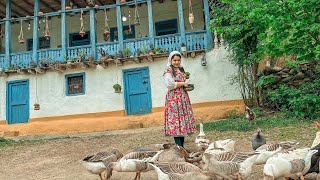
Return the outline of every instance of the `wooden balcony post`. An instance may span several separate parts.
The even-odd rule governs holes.
[[[116,6],[117,20],[117,26],[118,36],[119,50],[123,51],[124,47],[123,49],[123,31],[122,16],[120,2],[120,0],[116,0],[117,8]]]
[[[180,47],[183,42],[186,46],[186,40],[185,27],[184,20],[183,11],[182,0],[177,0],[178,12],[179,20],[180,34],[181,38],[181,42]]]
[[[39,45],[39,39],[38,37],[39,33],[38,29],[39,25],[38,22],[39,24],[39,19],[38,14],[39,10],[40,0],[34,0],[34,15],[33,32],[33,46],[32,59],[37,65],[38,63],[38,53],[37,53]]]
[[[155,47],[154,34],[154,28],[153,13],[152,4],[152,0],[147,0],[148,11],[148,15],[149,29],[149,40],[150,44],[154,45]]]
[[[206,46],[206,50],[210,50],[212,47],[212,35],[209,28],[210,28],[210,22],[209,7],[208,0],[203,0],[204,12],[205,21],[206,33],[207,42]]]
[[[66,15],[65,9],[66,5],[66,0],[61,0],[61,31],[61,59],[62,61],[67,60],[68,56],[67,58],[67,46],[68,48],[67,41],[67,32]]]
[[[11,0],[6,0],[6,15],[5,32],[5,53],[6,55],[5,67],[9,67],[11,63],[11,59],[10,55],[11,51],[11,20]]]
[[[90,8],[90,37],[91,51],[91,55],[95,60],[97,57],[97,50],[96,45],[97,41],[96,28],[96,12],[94,8]]]

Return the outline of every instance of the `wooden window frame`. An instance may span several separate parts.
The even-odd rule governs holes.
[[[83,72],[84,73],[79,73],[69,74],[65,75],[65,82],[66,96],[73,96],[84,95],[86,92],[85,84],[86,82],[85,73]],[[71,94],[69,94],[69,88],[68,79],[74,77],[80,77],[78,76],[82,76],[82,80],[83,80],[82,84],[83,88],[83,92],[79,93]]]

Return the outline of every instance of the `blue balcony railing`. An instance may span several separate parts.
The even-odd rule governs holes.
[[[90,56],[92,55],[91,45],[83,45],[85,46],[67,47],[67,57],[63,56],[61,48],[57,48],[43,49],[37,51],[39,61],[47,60],[51,62],[60,61],[66,61],[67,58],[73,60],[79,58],[79,51]],[[181,43],[181,34],[172,34],[171,35],[157,36],[154,40],[154,48],[160,48],[169,52],[175,50],[180,51]],[[206,45],[207,43],[206,31],[186,32],[186,41],[187,51],[199,51],[207,49]],[[11,56],[10,68],[16,69],[23,68],[29,68],[31,64],[37,62],[32,60],[32,51],[26,51],[28,52],[11,53],[10,58]],[[123,42],[124,48],[128,48],[131,54],[135,56],[138,49],[143,51],[144,47],[148,50],[150,49],[149,37],[145,37],[141,38],[126,40]],[[97,53],[97,59],[100,59],[101,57],[100,49],[106,50],[109,55],[115,55],[119,50],[119,42],[108,42],[104,43],[96,43]],[[10,63],[6,63],[6,59],[4,54],[0,54],[0,68],[5,69],[4,67]]]
[[[20,69],[29,68],[30,66],[30,64],[32,60],[32,51],[29,51],[25,52],[13,53],[9,56],[11,56],[11,61],[10,65],[11,65],[10,69]]]
[[[104,52],[105,50],[108,54],[112,55],[116,54],[119,50],[119,46],[118,42],[110,42],[106,43],[99,43],[96,45],[97,51],[98,55],[97,53],[97,58],[100,59],[101,57],[101,48]]]
[[[175,50],[180,51],[181,43],[181,36],[178,34],[174,34],[170,35],[160,36],[155,37],[155,43],[154,47],[157,48],[165,49],[169,51],[169,52]]]

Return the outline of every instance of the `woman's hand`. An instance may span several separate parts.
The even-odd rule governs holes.
[[[188,85],[188,83],[186,82],[184,82],[184,87],[187,87]]]

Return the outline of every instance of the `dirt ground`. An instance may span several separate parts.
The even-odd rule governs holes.
[[[141,146],[157,149],[153,146],[158,143],[173,142],[172,138],[163,136],[163,126],[157,127],[115,131],[108,131],[96,133],[77,134],[73,136],[63,137],[43,136],[39,138],[49,138],[52,140],[20,140],[16,145],[0,148],[0,180],[19,180],[17,179],[29,180],[47,179],[54,180],[100,180],[99,176],[90,174],[82,165],[82,159],[88,155],[105,150],[109,150],[113,148],[118,148],[122,153],[127,153]],[[278,141],[286,139],[290,135],[289,137],[300,141],[300,147],[310,146],[314,138],[316,132],[315,127],[289,128],[278,128],[270,130],[265,133],[269,141]],[[231,138],[236,140],[236,151],[251,151],[251,146],[250,141],[252,132],[216,132],[212,131],[207,134],[211,141],[222,139]],[[114,172],[111,179],[118,180],[130,180],[134,179],[135,173]],[[254,166],[252,175],[247,179],[252,180],[262,179],[262,166]],[[153,180],[157,179],[156,173],[153,171],[141,174],[141,180]],[[186,148],[189,150],[196,150],[194,144],[195,135],[186,138]],[[315,179],[313,175],[306,179]],[[40,137],[32,137],[35,139]]]

